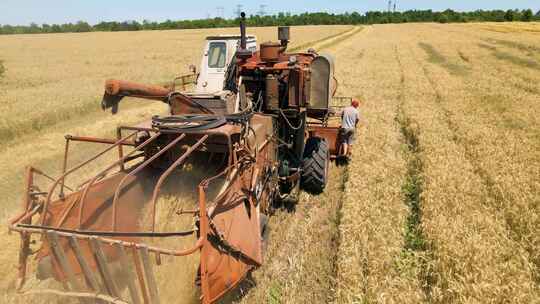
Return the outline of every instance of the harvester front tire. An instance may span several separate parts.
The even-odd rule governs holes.
[[[322,193],[327,183],[329,166],[330,162],[329,147],[327,141],[322,138],[312,137],[307,140],[304,151],[303,162],[303,167],[301,181],[302,188],[306,191],[313,194],[318,194]]]

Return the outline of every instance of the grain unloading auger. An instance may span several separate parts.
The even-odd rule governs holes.
[[[199,268],[193,280],[200,290],[200,298],[203,303],[213,303],[234,288],[253,269],[262,264],[263,233],[266,216],[270,214],[274,201],[295,201],[300,187],[312,192],[320,192],[325,188],[330,158],[338,151],[338,127],[327,126],[331,112],[329,105],[336,88],[331,57],[313,52],[289,54],[285,52],[289,38],[289,28],[279,27],[279,43],[262,43],[259,50],[247,50],[244,22],[242,18],[239,46],[226,68],[223,89],[213,93],[187,93],[168,88],[115,80],[107,81],[102,106],[116,112],[122,97],[134,97],[161,101],[169,104],[170,116],[156,116],[140,125],[117,127],[117,139],[67,136],[62,175],[54,179],[36,169],[28,168],[23,212],[10,221],[10,230],[19,232],[22,239],[19,258],[19,291],[50,293],[78,298],[81,302],[140,303],[160,303],[159,287],[154,274],[155,267],[163,267],[162,256],[184,257],[199,254]],[[194,190],[198,193],[197,203],[175,209],[175,216],[187,216],[193,220],[192,230],[156,231],[156,210],[163,185],[179,183],[177,173],[188,162],[198,162],[211,169]],[[80,141],[108,145],[106,149],[71,168],[67,168],[69,142]],[[76,187],[68,187],[70,178],[109,153],[118,153],[117,159]],[[51,278],[61,283],[63,290],[44,289],[36,291],[25,287],[27,268],[36,267],[37,277],[42,280]],[[174,244],[186,244],[180,240],[192,236],[193,242],[188,246],[157,246],[151,240],[168,238]],[[36,180],[39,175],[51,180],[48,188],[39,187]],[[220,53],[205,54],[209,65]],[[31,255],[35,255],[35,266],[28,260]],[[35,250],[30,248],[35,242],[39,247]]]

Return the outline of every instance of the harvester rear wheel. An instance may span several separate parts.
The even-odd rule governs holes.
[[[322,192],[326,186],[330,159],[328,142],[325,139],[316,137],[312,137],[307,140],[304,152],[302,176],[301,180],[302,188],[308,192],[315,194],[318,194]]]

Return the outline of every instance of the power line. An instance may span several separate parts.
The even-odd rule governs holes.
[[[219,6],[217,7],[216,8],[216,17],[220,18],[224,18],[224,8],[223,6]]]
[[[237,7],[234,13],[235,13],[236,17],[240,18],[240,16],[242,12],[243,5],[241,4],[239,4],[235,7]]]
[[[257,11],[257,15],[261,16],[265,16],[266,15],[265,8],[268,6],[264,4],[261,4],[258,13]]]

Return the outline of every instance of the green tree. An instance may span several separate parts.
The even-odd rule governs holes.
[[[92,27],[86,22],[82,21],[78,21],[74,26],[74,31],[77,32],[88,32],[92,31]]]
[[[532,21],[533,17],[533,11],[531,9],[527,9],[522,12],[522,18],[521,20],[525,22],[529,22]]]
[[[248,17],[247,22],[249,26],[303,25],[357,24],[370,24],[416,22],[438,22],[442,23],[453,22],[486,22],[525,21],[540,20],[540,10],[534,15],[532,10],[490,10],[479,10],[467,12],[461,12],[449,9],[440,12],[429,10],[411,10],[400,12],[392,12],[370,11],[363,14],[357,12],[337,14],[323,12],[303,13],[295,15],[288,13],[281,13],[263,16],[253,15]],[[82,20],[76,23],[56,24],[51,25],[45,24],[41,25],[33,24],[26,26],[20,26],[0,25],[0,34],[60,33],[65,32],[114,31],[160,30],[229,27],[238,27],[238,18],[229,19],[217,18],[208,18],[195,20],[169,20],[162,22],[153,22],[145,19],[142,23],[136,21],[108,22],[101,22],[92,26]]]
[[[40,33],[41,32],[41,28],[35,23],[31,23],[30,26],[24,29],[23,32],[32,34],[36,33]]]
[[[514,21],[520,21],[524,18],[523,17],[522,11],[516,9],[515,11],[514,9]]]
[[[0,32],[0,33],[5,34],[13,34],[14,32],[14,28],[12,26],[8,25],[5,25],[1,27]]]
[[[445,14],[440,14],[437,18],[437,22],[442,23],[448,23],[449,21],[449,17]]]
[[[41,32],[44,33],[50,33],[52,30],[50,25],[45,23],[46,24],[42,24],[41,27]]]
[[[51,32],[54,33],[60,33],[62,32],[62,28],[61,26],[57,24],[53,24],[51,27]]]
[[[514,21],[515,16],[514,15],[514,11],[512,10],[507,10],[504,16],[505,21],[511,22]]]

